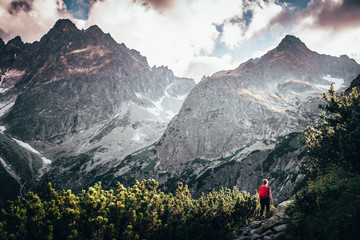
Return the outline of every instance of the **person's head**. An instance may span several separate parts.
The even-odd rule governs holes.
[[[268,185],[268,180],[267,179],[263,179],[262,183],[263,181],[263,185]]]

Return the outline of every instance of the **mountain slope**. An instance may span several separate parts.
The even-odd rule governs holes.
[[[174,118],[157,146],[156,150],[160,160],[160,166],[164,166],[164,169],[174,166],[178,167],[183,163],[195,158],[214,159],[224,157],[249,144],[266,139],[270,140],[297,131],[302,131],[310,122],[308,120],[318,115],[317,107],[319,100],[313,99],[326,89],[330,81],[339,81],[339,88],[347,86],[350,82],[360,71],[360,67],[356,62],[345,57],[337,58],[318,54],[309,50],[296,37],[286,36],[276,49],[270,51],[258,60],[246,62],[226,75],[211,77],[197,85],[188,97],[178,115]]]
[[[84,177],[94,168],[120,161],[127,155],[158,140],[172,117],[177,113],[190,90],[195,84],[192,79],[178,78],[166,67],[149,67],[147,60],[140,53],[114,41],[110,35],[104,33],[96,26],[92,26],[85,30],[80,30],[69,20],[59,20],[39,42],[25,44],[18,37],[0,46],[0,62],[1,72],[0,97],[1,129],[8,137],[18,139],[29,144],[51,160],[53,165],[64,167],[67,163],[62,159],[72,159],[79,163],[82,155],[92,153],[87,162],[83,162],[85,170]],[[73,172],[75,176],[81,172]],[[52,171],[51,167],[47,170]]]
[[[355,88],[356,88],[358,92],[360,88],[360,73],[351,83],[349,88],[347,89],[346,89],[345,93],[349,94],[350,92],[351,94],[352,89]]]
[[[303,136],[299,135],[309,124],[317,124],[320,111],[318,105],[322,103],[321,94],[329,88],[332,82],[337,90],[344,89],[360,71],[360,66],[353,60],[346,56],[334,57],[319,54],[310,50],[295,36],[286,36],[277,47],[258,59],[251,59],[232,71],[226,71],[203,80],[193,89],[184,103],[178,115],[173,118],[162,137],[154,146],[129,156],[125,161],[109,171],[103,179],[109,180],[111,175],[116,177],[115,179],[131,183],[134,178],[144,178],[153,177],[170,190],[179,180],[189,184],[193,192],[208,191],[215,187],[236,185],[247,191],[253,191],[265,176],[269,178],[274,190],[274,195],[277,200],[283,200],[289,197],[295,186],[302,178],[298,171],[297,164],[305,160]]]
[[[45,170],[50,162],[39,153],[35,151],[28,145],[18,140],[5,135],[0,131],[0,180],[1,184],[0,189],[1,193],[0,202],[0,208],[5,205],[7,199],[14,199],[18,196],[24,194],[26,191],[33,183]]]
[[[172,73],[159,74],[148,66],[146,59],[137,52],[126,48],[123,44],[119,45],[108,35],[104,34],[98,27],[94,26],[84,31],[78,30],[73,23],[68,20],[59,20],[55,25],[35,46],[32,51],[19,58],[32,59],[30,66],[26,66],[23,76],[16,84],[20,88],[27,88],[18,97],[14,106],[4,119],[8,133],[18,136],[27,141],[38,140],[51,142],[66,135],[88,129],[92,125],[107,119],[112,115],[116,114],[119,107],[126,101],[130,100],[140,102],[135,93],[140,93],[152,99],[160,98],[164,93],[165,89],[175,80]],[[12,63],[12,69],[24,69],[24,63],[21,59]],[[57,117],[50,122],[46,121],[54,115]],[[5,74],[4,82],[8,82]]]

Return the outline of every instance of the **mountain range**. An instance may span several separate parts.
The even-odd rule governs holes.
[[[336,57],[319,54],[308,49],[300,39],[288,35],[273,49],[260,58],[247,61],[234,70],[226,71],[203,80],[192,89],[179,112],[172,120],[160,140],[152,147],[131,155],[115,168],[110,170],[103,179],[111,179],[109,186],[113,185],[114,181],[131,182],[138,178],[148,178],[153,177],[161,183],[165,189],[171,190],[180,181],[187,183],[195,195],[223,187],[237,186],[244,190],[251,191],[257,188],[263,178],[268,178],[274,190],[274,197],[278,202],[286,199],[294,192],[296,186],[304,177],[299,173],[298,164],[306,160],[304,131],[309,124],[317,125],[320,112],[319,106],[322,102],[322,94],[327,91],[332,83],[337,91],[344,90],[360,72],[360,66],[353,60],[346,56]]]
[[[103,33],[96,25],[81,31],[69,20],[59,20],[50,31],[37,42],[25,45],[19,36],[0,46],[1,64],[1,135],[8,139],[1,146],[2,167],[17,180],[19,186],[11,189],[18,194],[21,185],[28,186],[25,190],[34,186],[44,173],[58,163],[66,165],[67,159],[80,159],[83,154],[92,156],[91,161],[86,162],[86,171],[105,165],[109,167],[129,154],[156,141],[161,135],[170,120],[178,111],[184,99],[195,83],[192,79],[178,78],[166,67],[149,67],[146,59],[135,50],[130,50],[123,44],[119,44],[108,34]],[[14,148],[38,156],[35,168],[29,162],[22,167],[28,169],[31,174],[21,172],[6,155],[15,152]]]
[[[216,188],[237,186],[244,190],[253,191],[261,182],[261,178],[269,178],[276,200],[281,201],[289,197],[303,178],[298,169],[298,164],[306,160],[304,131],[308,124],[318,124],[322,93],[328,90],[332,82],[337,91],[345,90],[360,73],[360,64],[346,56],[334,57],[316,53],[308,49],[300,39],[289,35],[282,40],[277,47],[259,58],[249,60],[233,70],[222,71],[202,80],[197,84],[191,79],[176,77],[168,67],[150,67],[146,59],[138,52],[118,43],[96,26],[81,31],[69,20],[59,20],[54,26],[39,42],[25,43],[18,36],[6,44],[0,40],[0,68],[1,72],[0,99],[1,130],[0,135],[0,159],[1,183],[1,191],[5,193],[3,199],[10,199],[30,189],[40,191],[51,181],[56,188],[68,188],[78,191],[100,181],[105,187],[114,188],[117,181],[129,186],[137,180],[155,178],[164,190],[171,191],[181,182],[187,183],[195,196]]]

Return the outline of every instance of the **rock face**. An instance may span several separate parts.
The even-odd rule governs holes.
[[[287,207],[293,202],[289,200],[281,203],[278,205],[276,210],[271,218],[265,220],[259,221],[255,221],[246,226],[240,230],[240,234],[234,238],[237,240],[254,240],[261,239],[272,240],[289,239],[293,239],[292,237],[286,235],[285,230],[289,222],[289,218],[286,212]]]
[[[108,34],[104,34],[96,25],[84,31],[78,30],[70,20],[59,20],[51,30],[37,43],[32,47],[28,47],[26,52],[17,57],[11,65],[11,71],[22,71],[22,77],[15,83],[20,92],[13,108],[3,119],[7,127],[7,132],[28,141],[38,140],[46,142],[62,141],[64,137],[89,129],[93,125],[108,119],[118,113],[119,109],[125,102],[132,101],[140,105],[146,106],[146,102],[135,95],[140,94],[146,98],[153,100],[160,99],[164,94],[166,88],[176,81],[182,79],[176,79],[171,71],[167,69],[150,68],[145,58],[134,50],[128,50],[124,44],[117,44]],[[184,95],[194,82],[189,80],[185,84],[185,90],[180,94]],[[4,86],[12,78],[9,71],[9,79],[6,72],[3,81]],[[18,37],[5,46],[11,45],[20,45]],[[24,66],[24,59],[30,59],[28,66]]]
[[[0,40],[0,64],[1,72],[0,97],[0,127],[4,146],[10,142],[13,147],[3,147],[2,167],[19,191],[23,182],[33,182],[32,187],[42,189],[50,180],[55,188],[68,188],[78,191],[101,180],[104,187],[115,187],[117,180],[126,185],[133,184],[135,180],[154,178],[159,181],[164,190],[172,190],[181,181],[188,184],[195,196],[201,192],[210,191],[214,188],[237,186],[252,193],[259,186],[262,178],[269,178],[276,204],[289,197],[303,176],[298,173],[298,164],[306,158],[304,150],[305,142],[303,132],[307,125],[317,123],[322,93],[333,83],[337,90],[345,89],[360,72],[360,66],[353,60],[344,55],[339,58],[319,54],[310,50],[296,37],[286,36],[278,46],[260,58],[247,61],[234,70],[218,72],[211,77],[203,79],[195,88],[193,80],[175,77],[172,71],[165,67],[149,67],[145,57],[138,52],[114,41],[109,34],[104,34],[96,25],[81,31],[69,20],[59,20],[55,25],[39,42],[24,44],[18,37],[5,44]],[[17,171],[6,171],[13,162],[7,155],[14,149],[21,149],[27,153],[17,151],[16,156],[34,155],[34,161],[24,160],[28,174],[22,175]],[[21,176],[19,182],[12,175]]]
[[[289,136],[289,146],[295,144],[294,136],[288,135],[294,132],[301,132],[310,124],[316,124],[319,111],[318,106],[321,102],[320,94],[330,88],[330,83],[334,83],[336,90],[344,89],[360,71],[360,66],[353,60],[345,56],[339,58],[319,54],[310,50],[297,38],[293,36],[286,36],[277,47],[258,59],[246,61],[237,68],[222,75],[217,75],[202,81],[193,89],[183,105],[178,115],[172,120],[167,129],[155,148],[158,159],[157,169],[161,172],[170,172],[174,178],[180,173],[187,172],[196,175],[197,183],[191,187],[204,190],[223,185],[236,185],[246,190],[253,190],[260,183],[262,178],[271,174],[273,183],[281,180],[282,184],[276,186],[277,192],[275,196],[282,200],[292,187],[299,179],[295,176],[286,175],[278,176],[283,171],[288,172],[295,168],[304,155],[302,149],[282,154],[281,158],[273,158],[275,146],[280,147],[282,143],[276,140],[281,136]],[[199,159],[208,162],[205,164],[193,163]],[[245,151],[250,148],[253,153],[245,156]],[[206,183],[199,188],[199,179]],[[264,142],[277,144],[264,144]]]
[[[160,167],[178,169],[184,163],[197,158],[210,160],[228,156],[234,153],[239,149],[257,141],[270,140],[297,131],[302,131],[310,123],[309,119],[316,116],[318,112],[317,108],[319,101],[313,99],[319,94],[326,90],[331,81],[339,82],[337,88],[348,86],[360,70],[359,66],[356,62],[345,57],[338,58],[321,55],[311,51],[298,39],[292,36],[286,36],[275,50],[270,51],[259,59],[248,61],[226,75],[211,77],[197,85],[184,103],[179,113],[171,122],[164,135],[156,148],[160,163]]]
[[[27,188],[32,185],[35,178],[40,175],[45,170],[46,166],[41,158],[42,156],[34,152],[23,143],[0,132],[0,190],[1,194],[0,201],[0,208],[4,207],[7,199],[14,199],[18,196],[24,194]]]
[[[351,93],[352,89],[356,87],[358,92],[359,92],[360,86],[360,75],[358,75],[351,83],[349,88],[347,89],[346,89],[345,93],[347,94]]]
[[[193,88],[177,115],[173,118],[160,140],[154,146],[128,156],[123,163],[116,166],[102,177],[110,186],[117,180],[131,183],[134,179],[139,179],[153,177],[160,182],[165,189],[171,189],[181,181],[189,185],[194,194],[224,186],[231,187],[235,185],[244,190],[252,192],[261,185],[261,178],[268,178],[272,187],[274,198],[277,203],[288,198],[302,178],[296,166],[307,158],[304,150],[305,140],[302,133],[309,124],[317,124],[320,111],[318,105],[322,103],[321,95],[330,88],[331,82],[338,91],[350,86],[350,81],[360,73],[360,66],[353,60],[346,56],[334,57],[319,54],[310,50],[295,36],[286,36],[277,47],[258,59],[251,59],[232,71],[224,71],[202,81]]]
[[[27,143],[52,160],[54,165],[66,169],[59,159],[79,159],[85,153],[91,156],[85,164],[86,171],[81,173],[85,175],[94,168],[121,160],[127,155],[158,140],[171,119],[179,110],[186,96],[195,84],[192,79],[178,78],[166,67],[149,67],[147,60],[135,50],[130,50],[123,44],[117,44],[109,34],[103,33],[96,25],[81,31],[69,20],[59,20],[50,31],[37,42],[24,45],[19,36],[5,44],[0,44],[0,66],[1,72],[0,95],[1,130],[7,135]],[[51,176],[59,174],[49,169]],[[79,175],[78,171],[73,175]]]

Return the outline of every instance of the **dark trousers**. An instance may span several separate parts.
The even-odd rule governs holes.
[[[261,211],[261,217],[263,214],[264,209],[266,206],[266,213],[268,213],[270,208],[270,198],[260,198],[260,202],[261,208],[260,213]]]

